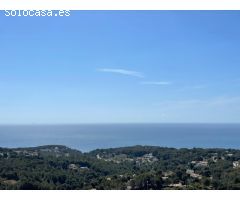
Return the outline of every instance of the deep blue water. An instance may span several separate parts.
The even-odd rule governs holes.
[[[98,148],[104,148],[137,145],[151,145],[167,147],[174,147],[178,148],[185,147],[190,148],[194,147],[229,148],[235,148],[240,149],[240,124],[117,124],[99,125],[95,124],[96,125],[25,125],[4,125],[0,126],[0,147],[26,147],[53,144],[59,144],[63,145],[84,151],[88,151]]]

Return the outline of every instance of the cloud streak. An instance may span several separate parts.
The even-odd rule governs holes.
[[[111,68],[101,68],[99,69],[98,70],[98,71],[103,72],[109,73],[113,73],[123,75],[135,77],[140,78],[144,78],[144,75],[140,72],[134,71],[123,69],[117,68],[119,69]]]
[[[192,91],[196,90],[197,91],[206,89],[210,86],[208,85],[194,85],[192,86],[185,86],[181,88],[178,89],[179,92],[191,91],[194,90]]]
[[[143,85],[171,85],[172,83],[168,81],[144,81],[140,83]]]
[[[221,97],[213,97],[205,99],[197,99],[175,100],[168,100],[162,101],[152,104],[155,112],[160,113],[166,113],[166,118],[172,122],[195,123],[239,123],[240,119],[238,114],[240,111],[240,97],[238,96],[233,97],[229,96]]]

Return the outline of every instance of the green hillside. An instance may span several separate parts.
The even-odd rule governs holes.
[[[110,190],[114,189],[121,190],[146,190],[151,189],[155,190],[186,189],[205,189],[209,190],[214,189],[240,189],[240,150],[228,149],[202,149],[198,148],[190,149],[180,149],[146,146],[139,146],[105,149],[99,149],[86,153],[71,149],[67,147],[58,145],[43,146],[30,148],[18,148],[14,149],[0,148],[0,189],[44,189],[48,190],[52,189],[83,190],[95,189],[102,190]]]

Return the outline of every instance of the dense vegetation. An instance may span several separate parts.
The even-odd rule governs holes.
[[[55,145],[32,148],[24,148],[12,149],[0,148],[0,189],[101,189],[130,189],[141,190],[154,189],[158,190],[163,189],[240,189],[240,150],[226,149],[182,149],[166,148],[146,146],[139,146],[109,149],[101,149],[86,153],[71,149],[64,146]]]

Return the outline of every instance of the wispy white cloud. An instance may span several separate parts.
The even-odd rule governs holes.
[[[144,81],[139,84],[146,85],[171,85],[172,83],[173,82],[165,81]]]
[[[191,87],[188,88],[193,89],[204,89],[208,86],[204,85],[195,85]]]
[[[238,96],[233,97],[227,96],[220,97],[215,97],[204,99],[197,99],[175,100],[162,101],[152,104],[154,108],[155,112],[166,113],[168,119],[174,122],[216,122],[216,123],[220,122],[224,123],[231,122],[235,122],[240,123],[240,118],[238,114],[240,111],[240,97]]]
[[[103,72],[109,73],[113,73],[123,75],[136,77],[140,78],[144,78],[144,75],[140,72],[134,71],[123,69],[117,68],[119,69],[113,68],[101,68],[99,69],[98,70],[98,71]]]
[[[197,90],[202,90],[208,88],[208,86],[206,85],[194,85],[190,86],[185,86],[181,88],[178,89],[178,91],[182,92],[182,91]]]
[[[180,100],[179,101],[175,100],[176,101],[163,101],[156,104],[154,105],[160,105],[166,108],[169,104],[169,107],[173,108],[174,107],[184,107],[184,108],[188,107],[192,107],[199,108],[199,106],[212,107],[217,107],[226,106],[224,105],[230,106],[231,104],[235,104],[239,105],[238,108],[240,108],[240,97],[233,97],[221,96],[223,97],[218,97],[206,99],[205,100],[201,99]]]

